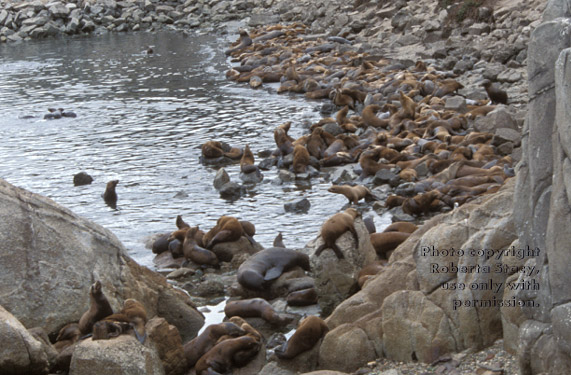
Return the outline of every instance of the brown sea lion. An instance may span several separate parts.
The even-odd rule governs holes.
[[[306,288],[308,289],[299,290],[291,292],[287,295],[286,301],[289,306],[306,306],[316,304],[318,301],[318,296],[315,288]]]
[[[435,190],[430,191],[425,193],[418,194],[414,197],[405,199],[402,205],[403,212],[404,212],[410,215],[418,215],[425,214],[429,212],[438,211],[447,205],[440,199],[442,195],[439,191]]]
[[[223,242],[231,242],[239,240],[243,233],[243,229],[238,219],[228,216],[221,216],[218,220],[216,226],[204,235],[203,240],[206,244],[206,249],[211,249],[215,244]]]
[[[388,226],[382,231],[384,232],[395,232],[413,233],[418,227],[414,224],[409,222],[397,221],[399,222],[394,222]]]
[[[69,323],[60,329],[57,336],[56,341],[53,346],[59,352],[63,351],[67,347],[73,344],[78,341],[82,335],[81,331],[77,323]]]
[[[359,214],[354,208],[348,208],[343,212],[335,214],[324,222],[321,229],[321,236],[324,242],[316,251],[314,255],[319,256],[324,249],[331,248],[334,252],[338,259],[343,259],[344,257],[343,253],[335,243],[338,238],[347,231],[351,231],[356,241],[357,247],[359,243],[358,235],[354,227],[354,220]]]
[[[397,207],[402,205],[406,199],[407,198],[400,196],[396,195],[392,195],[386,198],[385,207],[388,208],[392,208]]]
[[[106,333],[113,338],[113,334],[119,334],[127,332],[131,327],[138,340],[142,343],[144,342],[146,337],[145,328],[147,321],[147,314],[143,305],[138,301],[134,299],[126,299],[120,312],[107,316],[102,320],[111,324],[99,325],[101,331],[93,337],[94,340],[99,339],[106,339]],[[115,330],[110,333],[110,329]]]
[[[410,236],[410,233],[398,232],[383,232],[381,233],[375,233],[370,235],[370,239],[373,246],[379,258],[383,259],[387,259],[387,253],[393,250]]]
[[[206,353],[196,362],[195,369],[197,375],[205,375],[224,374],[228,373],[235,364],[244,365],[245,359],[239,357],[246,357],[250,359],[259,351],[261,345],[260,341],[249,335],[245,335],[240,337],[221,341]],[[245,352],[248,355],[244,356]]]
[[[508,102],[508,97],[506,91],[505,91],[494,86],[492,82],[490,80],[486,80],[480,84],[484,87],[489,98],[492,102],[492,104],[507,104]]]
[[[293,152],[293,147],[292,143],[293,141],[289,139],[285,130],[278,127],[274,131],[274,139],[280,153],[285,156]]]
[[[358,201],[372,195],[369,189],[362,185],[351,186],[347,185],[333,185],[327,190],[330,192],[344,195],[349,201],[349,203],[358,204]]]
[[[240,161],[240,168],[241,172],[246,173],[250,173],[255,172],[258,168],[258,167],[254,165],[254,156],[249,147],[249,145],[246,145],[244,149],[242,157]]]
[[[182,250],[185,258],[191,261],[196,264],[201,265],[218,267],[219,261],[215,253],[198,245],[195,240],[196,232],[198,231],[198,227],[192,227],[187,230],[182,246]]]
[[[258,252],[253,255],[240,265],[237,272],[237,277],[238,281],[243,287],[254,290],[264,290],[267,285],[272,281],[278,278],[284,272],[298,266],[309,272],[310,268],[309,257],[305,254],[290,249],[278,247],[271,247]]]
[[[365,125],[370,126],[377,128],[387,128],[389,124],[388,119],[381,119],[376,116],[376,112],[382,108],[378,105],[371,104],[365,107],[364,108],[361,115],[363,121]]]
[[[275,354],[281,359],[291,359],[302,353],[311,349],[321,340],[329,330],[329,329],[325,321],[317,316],[308,316],[300,322],[296,331],[288,341],[281,347],[275,349]]]
[[[218,158],[224,156],[225,153],[222,146],[221,142],[217,141],[206,141],[201,147],[202,156],[206,158]]]
[[[232,301],[227,302],[224,309],[225,315],[230,318],[234,316],[239,316],[243,318],[254,317],[258,317],[263,319],[272,325],[281,326],[285,325],[292,321],[293,317],[290,315],[277,313],[269,302],[262,298],[253,298],[249,299]]]
[[[209,325],[201,334],[183,346],[184,352],[187,362],[188,367],[192,368],[201,357],[212,348],[213,348],[222,336],[233,337],[237,337],[245,335],[246,331],[239,326],[231,322],[226,322],[222,323]]]
[[[114,209],[116,208],[117,204],[118,197],[116,191],[116,187],[119,181],[120,180],[112,180],[107,183],[106,188],[102,196],[104,200],[107,205]]]
[[[99,280],[92,284],[89,291],[90,297],[90,308],[83,314],[78,323],[81,334],[85,335],[91,332],[94,323],[105,318],[106,317],[113,314],[113,311],[105,295],[103,294],[101,282]]]
[[[386,267],[387,261],[385,260],[378,260],[363,267],[359,272],[357,276],[358,284],[361,289],[367,280],[368,280],[384,269]]]
[[[297,174],[300,173],[305,173],[309,164],[310,159],[310,155],[306,148],[302,145],[298,145],[294,147],[293,154],[293,172]]]

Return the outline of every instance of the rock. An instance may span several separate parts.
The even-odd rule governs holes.
[[[374,185],[379,185],[388,184],[398,179],[398,175],[391,171],[386,169],[380,169],[375,175],[374,179],[373,180]]]
[[[284,209],[286,212],[301,213],[306,213],[308,212],[311,205],[309,200],[307,198],[303,198],[303,199],[296,201],[284,204]]]
[[[262,246],[257,243],[253,246],[250,242],[246,237],[242,236],[238,241],[220,243],[215,245],[212,250],[217,256],[220,261],[227,262],[231,262],[234,257],[239,254],[253,254],[262,249]]]
[[[259,183],[263,180],[263,176],[259,169],[257,169],[253,172],[249,173],[245,173],[241,172],[238,177],[245,183],[250,184],[254,184]]]
[[[50,7],[49,8],[49,12],[52,14],[53,18],[67,18],[71,10],[64,5],[60,3],[56,3],[56,4]]]
[[[511,128],[497,128],[494,136],[492,139],[492,145],[497,146],[507,141],[511,142],[517,147],[521,144],[521,133],[518,131]]]
[[[357,281],[355,275],[365,265],[373,262],[376,258],[376,254],[374,249],[371,244],[369,234],[362,220],[358,217],[354,222],[354,226],[359,238],[359,243],[355,245],[355,240],[350,230],[346,232],[335,242],[344,255],[344,259],[339,260],[331,249],[324,250],[319,257],[314,255],[316,249],[321,245],[323,240],[320,236],[307,244],[303,251],[310,256],[311,267],[315,280],[315,285],[319,298],[319,304],[322,309],[324,315],[328,315],[336,306],[357,290]]]
[[[511,129],[518,131],[517,123],[512,116],[505,107],[499,106],[491,112],[484,116],[479,116],[474,122],[473,126],[477,131],[484,132],[495,133],[496,129],[502,128],[506,128]]]
[[[228,174],[225,170],[224,168],[220,168],[217,172],[214,179],[213,184],[215,188],[215,189],[220,190],[222,186],[230,182],[230,178]]]
[[[242,187],[240,184],[233,182],[228,182],[220,187],[219,192],[221,197],[225,199],[234,200],[236,200],[240,198],[242,194]]]
[[[281,181],[286,182],[290,182],[295,181],[295,177],[296,178],[294,173],[287,170],[281,169],[280,169],[278,173],[278,177]]]
[[[141,343],[135,337],[128,335],[122,335],[108,340],[101,340],[93,341],[89,338],[79,343],[73,352],[69,375],[87,375],[112,374],[133,375],[137,374],[158,375],[165,374],[157,350]]]
[[[362,329],[356,328],[349,324],[344,324],[328,332],[323,341],[320,347],[319,354],[319,363],[321,368],[335,370],[339,370],[352,373],[368,362],[373,361],[378,357],[366,334]]]
[[[355,180],[358,176],[354,171],[354,167],[352,164],[340,166],[334,169],[330,177],[332,184],[340,184],[344,182],[349,182]]]
[[[498,82],[502,82],[513,83],[518,82],[522,80],[522,75],[520,71],[515,69],[508,69],[498,74],[497,78]]]
[[[181,337],[176,327],[168,324],[168,322],[163,318],[156,317],[148,321],[145,328],[149,339],[155,344],[166,375],[177,375],[186,373],[187,368],[186,359],[184,353]]]
[[[31,334],[26,329],[16,318],[0,305],[0,340],[4,343],[0,352],[0,368],[3,374],[9,375],[14,374],[28,374],[32,375],[39,374],[44,374],[48,372],[48,356],[41,343]]]
[[[92,183],[93,179],[90,175],[85,172],[81,172],[74,175],[73,183],[74,181],[74,186],[88,185]]]
[[[93,280],[100,280],[105,294],[115,311],[119,310],[126,298],[134,298],[143,304],[149,317],[161,315],[189,336],[195,335],[203,322],[203,317],[191,305],[188,297],[168,284],[165,278],[137,264],[128,256],[125,248],[109,230],[78,216],[47,198],[31,193],[0,180],[0,233],[2,243],[12,250],[0,258],[0,303],[27,327],[42,326],[48,333],[54,333],[67,323],[78,320],[89,307],[89,289]],[[164,310],[180,318],[175,322],[159,312]],[[16,286],[12,280],[26,280],[21,284]],[[45,304],[45,300],[66,302]]]
[[[448,97],[446,98],[445,107],[446,110],[452,110],[458,112],[463,113],[467,111],[466,101],[464,97],[458,96],[451,96],[453,97]]]

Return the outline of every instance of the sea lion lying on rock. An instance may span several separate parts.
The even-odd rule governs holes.
[[[359,214],[354,208],[347,208],[344,212],[338,213],[326,220],[321,229],[321,236],[324,242],[316,251],[314,255],[319,256],[324,249],[331,248],[335,253],[338,259],[343,259],[344,257],[343,253],[335,243],[338,238],[347,231],[351,231],[358,245],[359,241],[357,233],[354,227],[354,220]]]
[[[294,267],[298,266],[309,272],[310,268],[309,257],[305,254],[290,249],[278,247],[273,247],[257,252],[240,265],[237,274],[238,283],[248,289],[261,291],[265,289],[269,283],[278,278],[284,272],[289,270]]]

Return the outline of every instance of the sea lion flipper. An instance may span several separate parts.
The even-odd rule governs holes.
[[[243,235],[243,236],[247,238],[251,245],[255,246],[257,243],[253,237],[244,232]]]
[[[324,249],[328,247],[327,246],[326,244],[322,244],[317,250],[316,249],[315,256],[319,256]]]
[[[266,281],[270,281],[276,279],[281,276],[281,275],[283,271],[283,266],[275,266],[267,270],[264,276],[264,280]]]
[[[344,259],[344,256],[342,252],[336,244],[333,244],[331,247],[331,248],[334,252],[338,259]]]

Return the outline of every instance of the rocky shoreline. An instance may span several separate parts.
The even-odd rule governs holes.
[[[343,53],[364,53],[386,57],[406,71],[419,61],[462,82],[459,94],[470,101],[486,100],[486,94],[478,85],[483,78],[498,82],[508,93],[510,104],[473,127],[480,132],[494,132],[499,137],[498,128],[508,128],[515,132],[503,132],[501,153],[517,161],[522,158],[521,130],[527,110],[527,46],[532,32],[539,24],[545,1],[501,1],[492,8],[483,6],[471,13],[474,18],[457,19],[460,8],[444,10],[437,1],[405,2],[357,2],[352,5],[330,4],[326,7],[284,1],[240,2],[218,2],[154,3],[148,0],[144,2],[105,2],[12,4],[0,10],[0,40],[11,42],[54,35],[111,31],[155,30],[163,27],[189,31],[194,28],[222,29],[225,22],[250,16],[248,23],[250,27],[282,21],[303,21],[310,31],[307,41],[334,36],[348,41]],[[365,284],[360,292],[342,290],[343,297],[331,304],[337,307],[326,320],[330,330],[319,347],[308,352],[294,363],[257,358],[240,373],[256,370],[259,374],[305,372],[319,367],[363,374],[450,373],[517,374],[514,357],[502,350],[501,345],[513,354],[519,351],[517,330],[524,320],[524,312],[498,311],[490,315],[459,314],[446,307],[452,295],[445,295],[437,290],[443,279],[430,275],[427,260],[419,258],[417,248],[425,243],[503,248],[509,245],[520,246],[511,216],[514,186],[513,179],[495,195],[477,200],[447,214],[432,219],[411,236],[391,257],[386,271]],[[182,280],[197,295],[196,304],[217,302],[230,284],[234,295],[249,296],[234,283],[236,263],[219,273],[184,267],[168,275],[169,280]],[[338,242],[352,265],[362,266],[369,262],[359,258],[373,252],[364,224],[356,220],[357,249],[348,235]],[[318,273],[355,273],[337,265],[336,259],[317,260],[311,259],[316,284],[343,284],[333,278],[318,280]],[[309,283],[302,271],[286,275],[273,292],[277,297],[292,283]],[[405,361],[430,360],[431,365],[399,365],[379,359],[378,352]],[[145,304],[162,316],[161,308],[139,293]],[[515,267],[523,266],[523,260],[510,258],[501,260]],[[303,251],[313,255],[318,241],[313,241]],[[273,303],[278,311],[287,312],[284,300]],[[402,335],[414,335],[416,342],[402,343]],[[517,273],[512,273],[503,277],[502,282],[517,280]],[[87,351],[78,356],[78,361],[87,361],[92,352]],[[441,351],[462,351],[455,356],[438,355]],[[503,342],[498,340],[502,335],[489,327],[503,326]],[[446,101],[446,109],[460,111],[461,103],[454,107]],[[516,295],[506,289],[502,294],[506,300]],[[120,300],[138,293],[132,290],[122,294]],[[392,307],[407,305],[418,308],[401,310]],[[254,328],[264,331],[267,327],[258,322]],[[165,353],[160,353],[163,366],[167,368]],[[491,345],[484,353],[472,354],[477,350]],[[422,329],[424,323],[435,329],[429,332]],[[478,283],[479,274],[466,278]],[[72,364],[72,371],[88,371]],[[484,292],[469,296],[484,299]],[[166,319],[180,330],[183,325]],[[469,263],[474,261],[467,257],[457,261]],[[112,277],[107,279],[108,286],[116,284]],[[245,72],[239,72],[232,77],[237,80]],[[186,330],[185,338],[197,333]],[[167,373],[183,373],[180,368]],[[165,292],[172,304],[171,291]],[[328,374],[341,374],[345,372],[329,371]],[[332,294],[321,290],[320,296]],[[156,364],[158,358],[147,359]],[[170,258],[163,264],[173,264]]]

